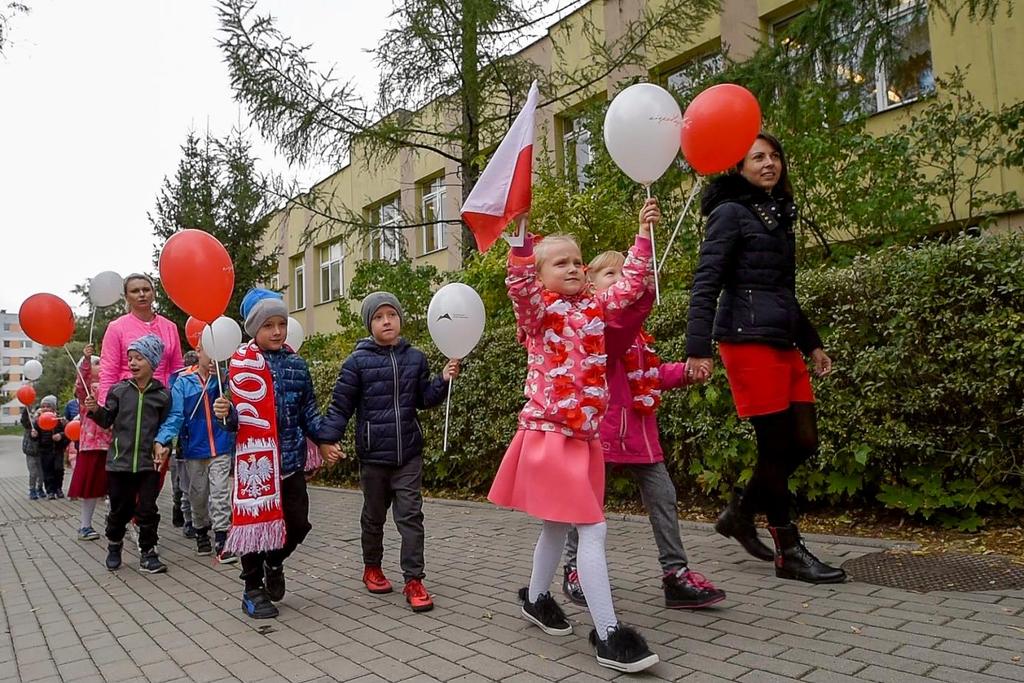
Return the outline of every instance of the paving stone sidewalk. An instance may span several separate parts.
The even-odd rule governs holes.
[[[359,517],[361,498],[357,492],[322,489],[311,490],[312,533],[287,565],[288,591],[279,620],[253,622],[241,614],[237,565],[220,567],[194,555],[193,546],[168,524],[169,496],[162,498],[161,551],[170,573],[154,576],[139,574],[135,551],[126,551],[126,565],[116,574],[104,570],[105,543],[77,541],[78,504],[70,501],[28,501],[25,477],[0,478],[0,682],[15,681],[475,681],[575,681],[629,679],[597,666],[585,640],[591,626],[584,612],[562,600],[577,630],[571,638],[548,637],[521,619],[514,594],[526,581],[538,525],[526,516],[480,504],[430,500],[426,505],[428,587],[436,598],[435,611],[413,615],[399,592],[384,596],[368,595],[360,582]],[[616,606],[623,621],[639,626],[663,661],[640,680],[843,683],[847,681],[989,683],[1024,680],[1024,591],[919,594],[853,582],[841,586],[817,587],[775,579],[769,566],[750,559],[732,542],[715,535],[707,525],[685,524],[684,538],[693,566],[729,592],[721,608],[698,612],[664,610],[651,531],[643,517],[609,519],[609,561]],[[884,548],[885,542],[811,538],[812,549],[830,563]],[[400,582],[397,534],[388,528],[384,571]]]

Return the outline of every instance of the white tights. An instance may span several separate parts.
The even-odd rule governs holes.
[[[98,498],[87,498],[81,500],[81,511],[80,528],[90,528],[92,525],[92,521],[95,510],[100,499]]]
[[[579,536],[579,547],[577,561],[577,572],[595,628],[602,640],[607,639],[608,629],[616,625],[617,621],[612,603],[605,552],[606,524],[602,522],[597,524],[577,525]],[[533,603],[541,593],[548,592],[562,555],[568,533],[573,525],[567,523],[544,521],[542,529],[535,548],[529,590],[529,599]]]

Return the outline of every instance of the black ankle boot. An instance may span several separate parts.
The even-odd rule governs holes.
[[[183,513],[181,507],[182,492],[178,491],[173,494],[172,523],[173,527],[180,528],[184,526],[185,522]]]
[[[757,559],[764,561],[772,561],[776,556],[769,547],[758,538],[752,515],[743,512],[741,508],[742,494],[738,489],[734,494],[729,504],[719,516],[715,526],[716,532],[723,536],[736,539],[748,553]]]
[[[775,558],[776,577],[802,581],[814,584],[843,583],[846,578],[846,572],[840,568],[835,568],[823,563],[806,549],[795,523],[785,526],[768,528],[774,540],[776,549]]]

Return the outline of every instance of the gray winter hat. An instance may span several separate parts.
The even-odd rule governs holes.
[[[367,295],[362,302],[361,307],[361,317],[367,330],[371,332],[371,321],[374,315],[379,308],[386,305],[392,307],[397,311],[401,323],[404,324],[405,320],[404,312],[397,298],[391,292],[378,291]]]
[[[58,402],[56,396],[52,395],[47,395],[42,398],[40,405],[48,405],[54,408],[57,408]]]

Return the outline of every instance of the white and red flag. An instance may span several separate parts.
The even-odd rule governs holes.
[[[532,164],[535,112],[539,96],[538,83],[534,81],[530,88],[526,103],[495,152],[461,209],[461,216],[475,236],[478,248],[482,252],[490,248],[511,221],[529,212],[532,198]]]

